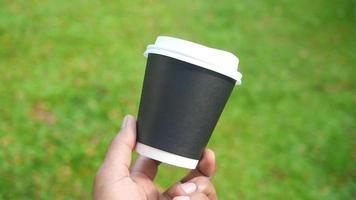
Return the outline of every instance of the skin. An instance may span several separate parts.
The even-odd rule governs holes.
[[[120,132],[112,141],[108,150],[104,161],[96,175],[94,183],[93,196],[95,200],[127,200],[125,199],[137,200],[217,200],[217,195],[214,187],[210,180],[216,170],[215,156],[212,150],[206,149],[196,169],[192,170],[184,177],[165,191],[161,192],[159,188],[153,182],[156,175],[158,167],[160,163],[154,160],[141,156],[137,160],[130,170],[132,153],[134,148],[136,139],[136,119],[132,116],[128,115],[124,119]]]

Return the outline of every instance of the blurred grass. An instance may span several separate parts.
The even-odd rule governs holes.
[[[147,44],[152,43],[157,35],[171,35],[191,40],[236,53],[240,59],[240,68],[244,76],[242,85],[235,89],[218,124],[209,146],[216,151],[219,169],[214,180],[220,199],[352,199],[356,192],[355,179],[355,120],[356,6],[353,0],[301,1],[274,0],[264,1],[158,1],[99,1],[70,0],[54,1],[18,0],[14,1],[0,0],[0,199],[90,199],[93,177],[104,156],[108,144],[117,131],[122,117],[127,113],[137,114],[145,63],[142,54]],[[160,170],[157,183],[164,188],[180,178],[187,171],[163,165]]]

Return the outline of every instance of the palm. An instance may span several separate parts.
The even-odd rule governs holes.
[[[133,178],[134,177],[125,177],[113,183],[102,188],[102,189],[99,193],[102,195],[97,199],[120,199],[120,197],[125,197],[130,196],[130,199],[134,200],[153,199],[159,199],[160,195],[158,188],[154,185],[152,181],[147,180],[147,181],[137,177]]]
[[[136,190],[142,194],[137,200],[146,199],[141,197],[146,197],[150,200],[150,199],[157,200],[157,199],[164,200],[172,199],[174,195],[180,195],[175,193],[180,193],[177,191],[169,191],[169,188],[166,192],[161,193],[159,188],[155,185],[153,181],[156,175],[159,162],[144,157],[140,157],[135,164],[132,170],[130,178],[133,182],[133,186]],[[209,177],[213,175],[215,168],[215,161],[213,157],[213,153],[208,150],[204,152],[203,158],[199,164],[197,169],[193,170],[185,177],[180,181],[185,182],[195,177],[200,176],[207,176]],[[173,185],[171,188],[175,187]]]
[[[104,162],[97,174],[95,179],[94,190],[94,199],[106,200],[107,199],[157,200],[169,200],[176,196],[183,195],[185,194],[182,188],[178,187],[178,184],[175,184],[164,192],[162,194],[159,188],[154,185],[154,179],[156,175],[159,164],[158,162],[148,158],[140,156],[130,170],[132,151],[134,149],[136,132],[136,122],[131,116],[130,119],[122,129],[120,133],[113,140],[109,148]],[[181,181],[183,183],[198,176],[211,177],[215,170],[215,162],[214,153],[210,150],[205,150],[201,160],[198,165],[197,169],[193,170],[185,177]]]
[[[106,178],[106,184],[100,187],[100,191],[95,192],[102,195],[96,199],[120,199],[120,197],[130,196],[130,199],[135,200],[140,200],[144,199],[151,200],[168,200],[173,199],[174,195],[179,195],[182,193],[175,188],[174,190],[170,189],[176,185],[171,186],[169,189],[162,193],[160,189],[153,182],[156,175],[159,164],[159,162],[153,160],[148,158],[143,157],[139,157],[134,166],[132,168],[130,173],[129,169],[125,167],[125,176],[120,175],[115,177],[116,176],[111,176]],[[195,177],[202,176],[209,177],[213,175],[215,166],[215,161],[210,152],[207,149],[204,153],[203,159],[199,163],[197,169],[190,171],[189,174],[182,179],[181,182],[185,182]],[[112,179],[108,182],[107,178]],[[103,167],[105,168],[105,164]]]

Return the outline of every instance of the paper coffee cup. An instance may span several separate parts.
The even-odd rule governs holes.
[[[166,163],[177,166],[191,169],[195,168],[223,110],[235,84],[240,85],[242,76],[237,70],[239,61],[237,57],[228,52],[208,47],[181,39],[165,36],[159,36],[154,44],[148,46],[144,54],[147,58],[147,63],[142,91],[137,123],[137,138],[136,151],[140,154],[153,159]]]

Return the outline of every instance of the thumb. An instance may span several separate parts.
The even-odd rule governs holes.
[[[111,143],[109,148],[103,165],[101,171],[106,171],[102,173],[104,173],[111,177],[115,178],[120,177],[129,176],[129,169],[131,161],[132,152],[134,148],[136,139],[136,121],[134,117],[130,115],[126,115],[123,121],[120,132],[115,137]]]

